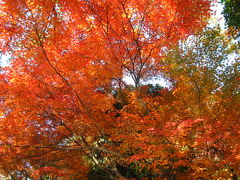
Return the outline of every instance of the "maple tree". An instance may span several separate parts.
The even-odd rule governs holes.
[[[237,51],[237,46],[232,45],[229,50],[230,41],[216,30],[197,35],[196,49],[183,43],[181,49],[178,43],[205,26],[209,15],[210,1],[206,0],[127,0],[70,0],[66,1],[48,0],[1,0],[0,37],[2,52],[11,55],[11,65],[4,68],[0,75],[1,81],[0,160],[0,169],[2,173],[17,178],[38,178],[43,175],[56,176],[67,178],[86,179],[100,171],[104,176],[112,179],[137,177],[188,178],[230,177],[239,174],[238,129],[233,127],[238,123],[237,96],[237,62],[229,65],[226,73],[218,73],[219,68],[224,67],[221,61],[225,59],[230,52]],[[172,82],[172,88],[140,84],[160,74]],[[124,79],[127,75],[135,82],[131,88]]]

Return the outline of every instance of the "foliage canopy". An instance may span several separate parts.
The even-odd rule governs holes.
[[[227,25],[235,31],[234,34],[235,32],[236,37],[238,37],[240,36],[239,32],[240,24],[240,1],[238,0],[222,0],[223,6],[224,4],[224,9],[223,14],[225,18],[226,22]]]
[[[110,179],[155,177],[171,179],[190,179],[197,178],[208,179],[236,177],[239,173],[239,128],[239,93],[238,48],[218,28],[201,30],[206,24],[209,14],[210,0],[66,0],[2,0],[0,10],[0,32],[1,52],[12,56],[10,66],[3,68],[0,77],[1,88],[0,95],[0,109],[1,113],[0,126],[0,167],[1,173],[20,179],[29,178],[46,178],[63,177],[63,179]],[[146,85],[147,80],[160,75],[169,80],[172,86],[168,88],[157,85]],[[126,75],[133,79],[134,85],[128,85],[125,79]],[[231,63],[226,64],[228,56],[235,54]]]

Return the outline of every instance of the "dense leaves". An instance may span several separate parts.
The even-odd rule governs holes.
[[[233,32],[237,38],[238,36],[239,38],[240,33],[239,35],[240,21],[239,22],[240,17],[240,4],[239,0],[222,0],[222,2],[224,5],[224,9],[223,13],[226,21],[227,26],[231,28],[232,28]]]
[[[0,95],[1,118],[0,123],[0,173],[19,179],[30,178],[39,179],[61,177],[65,179],[103,179],[142,178],[192,179],[197,178],[208,179],[236,177],[239,173],[239,131],[236,127],[239,123],[239,92],[238,87],[239,74],[238,70],[239,48],[217,28],[201,30],[206,24],[209,14],[210,1],[204,0],[143,0],[81,1],[71,0],[67,1],[43,0],[1,0],[0,38],[2,52],[11,56],[11,64],[3,69],[0,75],[1,88]],[[161,76],[169,81],[169,87],[147,84],[147,80]],[[127,84],[126,77],[133,79],[133,85]]]

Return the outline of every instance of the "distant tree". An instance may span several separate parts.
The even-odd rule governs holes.
[[[224,15],[226,22],[227,26],[233,30],[235,31],[234,34],[237,38],[238,37],[240,36],[239,27],[240,29],[240,0],[222,0],[222,2],[224,5],[223,15]]]

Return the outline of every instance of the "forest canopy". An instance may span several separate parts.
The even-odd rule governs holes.
[[[212,4],[210,0],[10,0],[0,0],[0,42],[1,54],[10,56],[10,64],[0,69],[0,173],[12,179],[138,179],[149,178],[185,180],[190,179],[238,179],[240,175],[240,168],[239,93],[239,45],[217,26],[212,28],[206,27],[211,13],[210,8]],[[150,80],[160,78],[169,83],[167,87],[157,84],[149,84]],[[132,80],[134,84],[129,84],[127,78]]]

